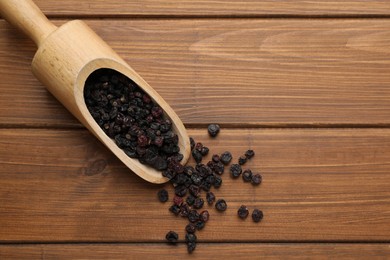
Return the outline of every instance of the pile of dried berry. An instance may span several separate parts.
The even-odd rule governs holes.
[[[131,158],[136,158],[142,163],[162,171],[162,175],[170,180],[174,189],[173,203],[169,209],[173,214],[188,219],[189,223],[185,228],[186,233],[185,240],[189,254],[195,250],[197,239],[195,232],[204,228],[210,216],[208,210],[201,210],[206,202],[201,196],[202,190],[206,193],[205,198],[208,205],[214,205],[217,211],[225,211],[228,206],[226,201],[222,198],[217,199],[211,188],[218,189],[222,184],[221,176],[224,172],[225,168],[232,160],[232,154],[227,151],[220,155],[214,154],[210,162],[202,163],[203,157],[209,153],[209,148],[200,143],[196,143],[194,139],[190,138],[192,156],[197,164],[193,166],[180,164],[183,157],[178,146],[178,137],[172,128],[172,123],[164,114],[162,108],[153,102],[150,96],[131,80],[122,74],[110,69],[100,69],[91,74],[88,78],[84,90],[84,96],[87,107],[92,116],[105,133]],[[238,178],[241,174],[244,181],[257,185],[263,180],[260,174],[253,174],[250,169],[242,170],[242,166],[255,155],[254,150],[248,150],[244,155],[240,156],[237,164],[230,165],[230,173],[233,178]],[[220,131],[219,125],[211,123],[208,127],[208,132],[211,137],[216,137]],[[173,231],[169,231],[166,235],[166,240],[171,243],[176,243],[180,237]],[[243,204],[238,210],[238,216],[244,220],[249,214],[249,210]],[[263,217],[263,212],[255,208],[252,213],[253,222],[259,222]],[[158,191],[158,197],[161,202],[166,202],[170,199],[168,193],[165,189]]]
[[[196,143],[192,137],[190,139],[192,155],[196,163],[194,166],[186,165],[184,166],[178,161],[171,160],[167,169],[163,172],[163,176],[169,178],[174,190],[175,195],[172,200],[173,204],[168,208],[174,215],[187,218],[189,222],[185,228],[185,240],[188,252],[191,253],[195,250],[197,238],[195,232],[204,228],[209,219],[210,213],[206,210],[202,210],[205,203],[201,195],[202,191],[205,192],[205,199],[208,205],[214,205],[215,209],[220,212],[227,210],[227,202],[222,198],[217,199],[211,188],[218,189],[222,184],[222,180],[221,176],[224,172],[225,167],[231,162],[233,158],[231,153],[227,151],[220,155],[214,154],[211,160],[205,164],[201,160],[209,153],[209,149],[201,143]],[[250,182],[254,185],[259,185],[262,180],[261,174],[253,174],[250,169],[242,170],[242,166],[255,155],[254,150],[248,150],[245,154],[238,159],[238,164],[232,164],[230,167],[230,173],[233,178],[238,178],[242,173],[242,177],[245,182]],[[169,231],[166,235],[167,241],[174,244],[178,241],[179,237],[175,231]],[[244,219],[250,214],[248,209],[244,204],[238,209],[237,213],[240,218]],[[252,212],[252,218],[254,222],[259,222],[263,217],[263,212],[255,208]],[[158,197],[161,202],[168,202],[168,193],[164,188],[158,192]],[[210,136],[215,137],[220,130],[219,126],[213,124],[208,127]]]
[[[172,129],[172,122],[165,116],[161,107],[152,101],[151,97],[147,94],[134,82],[122,74],[110,69],[99,69],[91,74],[87,79],[84,90],[84,96],[85,102],[90,113],[97,123],[109,137],[114,139],[115,143],[131,158],[137,158],[141,163],[146,164],[158,170],[165,170],[171,160],[176,161],[181,161],[183,157],[178,146],[178,137]]]

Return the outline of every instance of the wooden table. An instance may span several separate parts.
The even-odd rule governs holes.
[[[59,25],[70,19],[82,18],[159,92],[177,112],[194,138],[207,144],[213,154],[230,150],[236,158],[248,148],[255,149],[256,157],[246,165],[263,176],[263,183],[257,188],[224,175],[224,185],[215,193],[229,202],[228,210],[221,214],[211,209],[211,219],[206,228],[198,233],[200,243],[191,257],[209,259],[284,258],[288,257],[385,259],[390,257],[390,3],[383,0],[297,1],[271,1],[147,0],[143,1],[35,0],[44,12]],[[157,202],[156,192],[164,186],[172,192],[170,185],[151,185],[132,174],[64,109],[31,74],[30,65],[35,49],[32,42],[0,19],[0,258],[40,258],[45,259],[70,258],[111,259],[116,258],[155,259],[188,257],[184,243],[174,247],[164,244],[166,231],[177,230],[183,239],[186,220],[174,217],[168,210],[169,205]],[[262,209],[266,215],[260,224],[239,220],[235,213],[241,204]],[[205,126],[218,122],[223,128],[217,139],[209,139]]]

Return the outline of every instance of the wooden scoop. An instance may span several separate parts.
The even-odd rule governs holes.
[[[173,128],[179,138],[180,151],[184,156],[182,163],[186,163],[190,154],[189,138],[183,124],[175,112],[151,86],[144,80],[97,35],[83,22],[78,20],[68,22],[58,28],[51,23],[31,0],[0,0],[0,13],[3,18],[29,36],[39,46],[32,62],[32,70],[34,74],[61,103],[87,128],[117,156],[125,165],[142,178],[153,183],[163,183],[168,180],[160,172],[129,157],[107,136],[95,121],[87,109],[84,99],[84,88],[86,80],[91,73],[102,68],[112,69],[121,73],[135,82],[165,111],[165,115],[171,119]]]

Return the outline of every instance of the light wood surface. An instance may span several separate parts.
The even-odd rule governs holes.
[[[265,16],[274,15],[319,15],[323,16],[336,15],[390,15],[390,3],[386,0],[374,0],[370,1],[360,0],[334,0],[330,1],[316,0],[309,1],[301,0],[249,0],[241,1],[219,0],[148,0],[138,1],[116,0],[109,1],[101,0],[66,0],[59,3],[55,0],[36,0],[37,4],[50,16],[121,16],[138,15],[185,16],[193,15],[200,16],[214,15],[235,16],[242,16],[261,15]]]
[[[189,129],[189,134],[209,146],[212,154],[231,150],[235,158],[249,148],[256,150],[256,157],[245,166],[263,175],[264,181],[257,189],[239,180],[232,180],[225,171],[223,186],[215,194],[228,201],[228,210],[221,214],[210,208],[211,218],[205,229],[197,233],[200,242],[193,255],[188,255],[183,241],[185,220],[173,216],[168,210],[169,205],[158,202],[156,192],[165,186],[172,196],[172,187],[168,184],[157,185],[146,182],[134,174],[72,116],[34,77],[30,66],[36,49],[33,42],[0,18],[0,259],[181,259],[185,258],[204,259],[308,259],[389,259],[390,253],[390,2],[383,0],[297,1],[155,0],[136,1],[108,0],[35,0],[37,4],[57,27],[73,19],[81,19],[95,31],[171,105]],[[251,209],[257,207],[265,212],[263,222],[256,224],[249,219],[241,222],[235,212],[244,203]],[[177,247],[168,246],[163,238],[168,230],[178,230],[181,240]],[[206,125],[218,122],[223,127],[217,139],[208,138]]]
[[[223,177],[223,186],[214,193],[219,198],[225,198],[228,203],[228,210],[222,214],[210,208],[211,218],[204,231],[199,232],[199,241],[388,241],[390,234],[390,168],[390,130],[373,129],[361,130],[348,129],[332,130],[300,129],[266,130],[224,129],[218,139],[210,140],[206,130],[191,130],[190,135],[209,146],[212,154],[230,150],[236,160],[248,148],[256,150],[256,157],[244,167],[263,174],[263,183],[256,188],[240,179],[236,180],[231,179],[227,170]],[[10,130],[0,130],[0,180],[2,208],[0,219],[2,226],[0,241],[8,242],[25,241],[33,242],[68,241],[107,241],[114,242],[161,241],[168,230],[175,230],[183,237],[186,220],[174,217],[168,210],[169,203],[163,204],[157,201],[157,191],[164,186],[149,184],[133,175],[90,134],[84,130]],[[265,217],[261,223],[255,224],[250,219],[242,221],[237,218],[237,210],[242,203],[253,209],[257,207],[264,211]],[[172,188],[167,184],[170,194],[172,199]]]
[[[388,20],[347,19],[311,20],[309,24],[305,19],[287,20],[217,20],[150,20],[132,21],[123,20],[86,21],[122,57],[152,85],[179,115],[186,125],[197,126],[215,122],[231,126],[287,125],[390,125],[390,51],[390,24]],[[0,49],[5,58],[0,60],[1,75],[3,79],[0,83],[0,124],[7,125],[76,126],[77,122],[51,97],[31,75],[29,68],[33,48],[23,36],[14,33],[10,27],[2,23],[0,34]]]
[[[290,243],[286,244],[280,243],[276,244],[250,243],[241,244],[221,243],[215,244],[201,243],[193,254],[192,258],[213,259],[241,259],[245,260],[250,259],[301,259],[309,256],[313,259],[327,259],[331,258],[344,259],[385,259],[390,257],[390,244],[367,244],[363,243],[359,244],[321,244],[315,243],[311,244],[298,244]],[[179,259],[188,258],[184,244],[172,247],[165,244],[147,244],[138,243],[134,244],[90,244],[76,245],[72,244],[68,245],[6,245],[0,246],[0,257],[6,258],[29,259],[56,259],[60,258],[97,259],[171,259]]]

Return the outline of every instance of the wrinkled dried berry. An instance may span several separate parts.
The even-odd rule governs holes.
[[[251,181],[253,185],[259,185],[262,181],[262,176],[259,174],[254,174],[253,176],[252,174],[252,178]]]
[[[195,185],[190,185],[189,187],[189,191],[194,197],[198,197],[200,193],[200,187]]]
[[[159,190],[158,193],[158,198],[160,202],[164,202],[168,201],[169,198],[167,190],[163,189],[161,190]]]
[[[181,217],[188,217],[189,211],[190,210],[188,205],[186,204],[182,204],[180,207],[180,213],[179,213]]]
[[[209,216],[210,216],[208,211],[206,210],[205,210],[201,212],[200,215],[200,220],[204,222],[207,222],[209,220]]]
[[[213,185],[215,189],[216,187],[216,189],[220,188],[221,184],[222,186],[222,178],[221,178],[218,176],[216,176],[215,179],[215,181]]]
[[[244,205],[243,205],[238,209],[238,213],[237,211],[239,217],[243,219],[244,219],[248,216],[249,212],[248,208]]]
[[[261,210],[255,209],[254,209],[252,213],[252,218],[254,222],[260,222],[263,218],[263,212]]]
[[[253,175],[251,170],[249,169],[247,169],[243,171],[242,176],[243,180],[246,182],[251,182],[252,178],[252,174]]]
[[[194,242],[189,242],[191,243],[187,243],[187,249],[188,253],[192,254],[191,253],[196,249],[196,243]]]
[[[208,132],[211,137],[216,137],[220,130],[220,128],[218,124],[210,124],[208,127]]]
[[[194,159],[196,162],[196,163],[200,163],[202,160],[202,155],[198,150],[194,149],[193,151],[192,149],[192,155]]]
[[[227,205],[225,200],[224,199],[221,199],[217,200],[217,201],[215,205],[215,208],[219,211],[225,211],[227,209]]]
[[[251,159],[255,154],[256,153],[252,150],[247,150],[245,154],[245,155],[247,159]]]
[[[179,237],[177,233],[173,231],[169,231],[166,235],[166,240],[170,243],[174,244],[177,243]]]
[[[225,165],[229,164],[232,159],[232,154],[230,152],[226,151],[227,152],[222,153],[220,157],[220,161]]]
[[[192,206],[195,202],[196,197],[194,197],[194,196],[190,194],[191,195],[188,195],[186,199],[186,203],[190,206]]]
[[[175,189],[175,194],[180,197],[184,197],[186,194],[188,189],[184,186],[182,185],[178,185],[180,186],[176,186]]]
[[[195,142],[193,138],[191,136],[190,138],[190,142],[191,152],[193,150],[195,146]]]
[[[241,175],[242,171],[242,169],[240,165],[238,164],[232,164],[230,168],[230,172],[232,177],[235,178],[239,177]]]
[[[189,243],[190,242],[196,242],[197,240],[197,238],[195,234],[191,233],[187,233],[185,236],[185,242]]]
[[[191,223],[187,224],[185,229],[187,233],[195,233],[196,229],[195,225]]]
[[[194,204],[193,203],[193,208],[198,209],[202,208],[204,204],[204,200],[201,198],[196,198]]]
[[[220,160],[220,156],[216,154],[215,153],[212,157],[212,161],[216,163],[218,163]]]
[[[215,198],[216,198],[213,192],[210,191],[206,193],[206,199],[208,204],[211,205],[215,202]]]
[[[244,165],[247,161],[247,157],[244,155],[242,156],[240,156],[238,160],[238,164],[240,165]]]
[[[176,215],[178,215],[180,212],[180,206],[173,204],[175,205],[172,205],[169,209],[169,211]]]
[[[195,223],[195,226],[197,230],[202,230],[205,226],[205,222],[201,221],[199,221]]]
[[[183,198],[176,195],[175,197],[174,195],[173,202],[175,205],[179,205],[180,206],[183,202]]]
[[[200,215],[199,214],[196,210],[190,210],[188,216],[188,220],[192,223],[194,223],[199,220]]]
[[[202,156],[206,156],[209,152],[209,148],[204,146],[203,146],[200,152]]]

